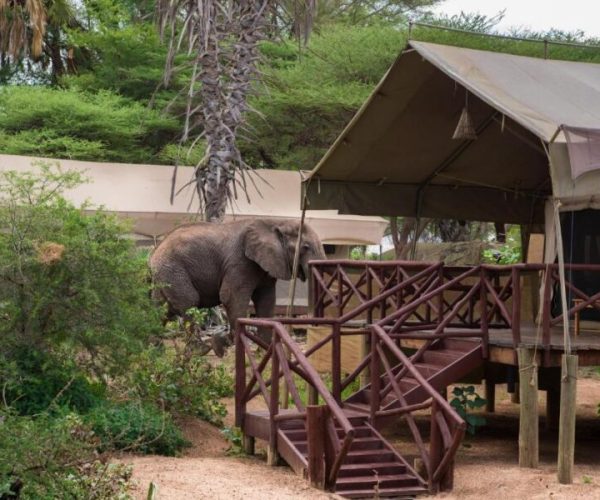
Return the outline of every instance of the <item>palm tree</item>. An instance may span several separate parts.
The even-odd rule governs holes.
[[[175,57],[186,47],[191,67],[189,84],[185,92],[187,101],[182,144],[192,140],[191,150],[201,137],[205,139],[206,151],[202,160],[196,165],[195,176],[196,188],[202,204],[205,218],[210,221],[221,221],[224,216],[227,200],[237,196],[238,189],[244,192],[246,180],[253,177],[244,175],[249,168],[242,159],[237,143],[238,135],[243,128],[245,115],[249,110],[248,99],[255,87],[253,83],[258,79],[259,41],[283,31],[305,44],[312,29],[315,15],[329,19],[342,15],[363,23],[371,15],[384,15],[387,19],[400,16],[408,9],[433,4],[441,0],[321,0],[319,11],[315,0],[157,0],[157,15],[161,36],[168,39],[169,47],[163,84],[167,86],[176,72]],[[241,181],[236,180],[236,172],[241,172]]]
[[[163,84],[168,85],[175,72],[175,57],[185,46],[191,67],[191,76],[186,91],[185,123],[181,141],[185,143],[193,138],[193,146],[202,137],[206,142],[206,153],[196,166],[195,175],[196,187],[203,206],[205,218],[210,221],[221,221],[224,216],[227,200],[237,196],[238,189],[244,191],[247,178],[245,172],[250,169],[241,156],[237,143],[237,138],[248,109],[248,99],[258,76],[259,44],[280,22],[281,16],[277,2],[267,0],[157,0],[157,10],[160,33],[170,41]],[[308,32],[310,25],[310,14],[314,8],[315,0],[303,0],[295,3],[300,4],[305,20],[301,25],[302,33]],[[242,173],[240,184],[235,175],[238,171]]]
[[[0,0],[0,51],[3,55],[7,55],[14,59],[20,58],[24,52],[28,53],[35,59],[41,55],[43,40],[46,31],[47,13],[43,0]]]
[[[2,66],[13,65],[10,67],[21,68],[24,61],[30,61],[37,62],[44,70],[49,69],[54,81],[67,70],[65,62],[71,62],[71,53],[67,50],[65,43],[64,26],[80,27],[75,17],[75,9],[71,0],[0,0],[0,58]]]

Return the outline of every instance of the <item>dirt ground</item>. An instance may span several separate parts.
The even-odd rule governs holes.
[[[576,458],[574,485],[560,485],[556,478],[557,433],[544,430],[544,393],[540,393],[540,467],[536,469],[518,469],[518,405],[511,403],[509,395],[498,385],[497,393],[496,414],[486,416],[489,423],[474,436],[466,439],[458,454],[456,462],[454,491],[437,495],[444,499],[500,500],[525,499],[600,499],[600,419],[595,412],[600,399],[600,381],[596,378],[580,378],[578,386],[578,413]],[[138,486],[134,493],[136,499],[145,499],[149,484],[152,480],[158,487],[157,500],[210,499],[315,499],[340,498],[311,489],[303,479],[295,475],[286,467],[269,468],[261,452],[255,457],[243,458],[226,456],[228,444],[218,429],[198,420],[192,419],[184,422],[186,436],[194,445],[182,457],[130,456],[123,460],[133,465],[133,477]],[[404,433],[386,432],[401,450],[409,452]],[[227,424],[231,425],[233,403],[229,400],[230,415]],[[427,427],[427,420],[423,417],[418,424]]]

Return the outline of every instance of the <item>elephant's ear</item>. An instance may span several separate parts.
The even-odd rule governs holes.
[[[285,248],[286,242],[285,237],[280,230],[277,225],[263,220],[255,220],[248,226],[245,239],[245,245],[244,252],[247,258],[255,262],[272,277],[278,279],[287,280],[291,279],[291,266],[289,262],[289,257]]]

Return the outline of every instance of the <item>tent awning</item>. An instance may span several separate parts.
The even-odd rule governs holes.
[[[600,128],[600,64],[548,60],[411,41],[409,48],[402,53],[306,181],[311,208],[338,208],[341,213],[418,216],[523,223],[544,221],[544,200],[553,193],[566,199],[570,196],[585,199],[600,188],[600,176],[585,174],[577,186],[563,173],[570,168],[563,134],[555,134],[562,124],[587,128]],[[452,137],[462,111],[466,105],[478,135],[476,140],[456,140]],[[553,159],[551,172],[546,149],[551,141],[550,154]]]

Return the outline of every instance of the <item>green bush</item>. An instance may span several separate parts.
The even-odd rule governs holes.
[[[0,203],[0,296],[0,368],[3,372],[3,385],[19,410],[25,413],[36,413],[59,395],[60,403],[85,410],[93,405],[92,399],[100,394],[98,386],[106,386],[107,381],[127,371],[129,359],[145,350],[149,336],[162,332],[159,312],[150,301],[147,280],[147,266],[144,260],[138,257],[132,241],[124,237],[127,227],[116,219],[101,212],[90,215],[68,203],[61,195],[62,191],[82,182],[78,173],[62,173],[55,167],[41,166],[39,174],[7,172],[0,174],[0,188],[4,195]]]
[[[178,350],[174,347],[165,348],[161,346],[147,350],[136,359],[128,376],[123,378],[123,392],[131,399],[136,399],[161,406],[170,412],[196,416],[219,426],[227,411],[219,399],[233,394],[233,379],[221,364],[213,368],[203,357],[184,347]]]
[[[158,155],[163,146],[173,140],[179,130],[176,120],[151,109],[144,105],[119,96],[106,90],[96,93],[82,92],[76,89],[63,90],[44,87],[22,86],[4,87],[0,92],[0,148],[4,153],[98,161],[116,161],[136,163],[151,163],[159,161]]]
[[[0,496],[8,495],[18,484],[22,485],[19,498],[29,499],[82,498],[113,499],[127,498],[128,484],[130,469],[123,465],[111,464],[97,453],[97,440],[91,430],[83,424],[79,416],[69,413],[54,415],[44,413],[36,417],[22,417],[0,409]]]
[[[472,410],[483,407],[486,403],[485,399],[480,397],[475,391],[474,386],[466,386],[462,387],[454,387],[452,394],[454,397],[450,400],[450,404],[467,424],[467,430],[470,434],[474,435],[479,427],[483,426],[487,423],[485,417],[472,413]]]
[[[180,431],[173,422],[171,415],[147,404],[146,405],[135,402],[124,402],[113,404],[106,404],[98,406],[85,416],[85,420],[100,440],[99,450],[105,450],[116,449],[173,456],[189,443],[184,439]]]

